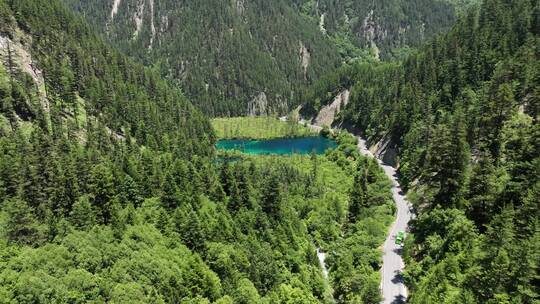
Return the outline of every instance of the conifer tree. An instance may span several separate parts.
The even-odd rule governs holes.
[[[35,246],[40,245],[44,238],[44,232],[35,216],[35,213],[29,205],[25,201],[18,199],[11,199],[4,202],[2,206],[7,215],[6,232],[7,238],[10,242],[22,245],[28,245]]]

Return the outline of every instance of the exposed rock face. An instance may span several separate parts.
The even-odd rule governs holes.
[[[236,0],[236,5],[235,5],[237,13],[240,15],[243,15],[245,11],[246,7],[245,6],[245,0]]]
[[[159,31],[160,33],[164,33],[168,31],[169,27],[169,19],[167,15],[162,15],[164,16],[161,16],[160,26],[159,27]]]
[[[349,101],[350,94],[350,90],[344,90],[335,97],[332,103],[322,108],[314,119],[311,120],[310,127],[315,131],[320,131],[325,126],[326,126],[336,129],[344,129],[354,134],[361,134],[363,130],[359,130],[345,121],[335,121],[336,115],[340,113],[341,110],[345,108]],[[370,152],[376,157],[380,159],[385,163],[394,167],[399,167],[399,163],[398,158],[399,152],[396,144],[389,135],[385,135],[377,141],[373,138],[368,139],[367,146]],[[296,111],[300,111],[299,107]]]
[[[375,58],[379,59],[380,53],[379,49],[376,43],[377,41],[386,39],[387,34],[387,30],[384,29],[378,24],[373,10],[371,10],[369,14],[365,18],[361,27],[360,35],[362,35],[364,40],[367,41],[368,45],[371,49]]]
[[[121,3],[121,0],[114,0],[112,8],[110,15],[111,22],[113,20],[115,16],[118,12],[119,7]]]
[[[149,0],[150,14],[150,24],[151,34],[149,49],[151,49],[153,45],[154,40],[156,35],[156,30],[154,22],[154,0]]]
[[[376,143],[369,148],[377,158],[381,159],[384,163],[397,168],[399,165],[397,157],[398,157],[398,151],[395,144],[390,137],[391,136],[386,135]]]
[[[328,34],[327,33],[325,26],[325,19],[326,15],[324,12],[322,15],[321,13],[319,24],[320,31],[324,34]]]
[[[336,115],[347,105],[349,101],[350,91],[348,90],[344,90],[334,98],[334,101],[330,104],[322,108],[313,122],[314,125],[322,127],[325,126],[332,126],[334,122]]]
[[[134,39],[138,37],[138,35],[142,29],[143,24],[143,20],[144,16],[145,5],[144,1],[138,3],[137,9],[133,17],[136,25],[136,30],[134,33],[133,37]]]
[[[250,116],[267,115],[268,113],[268,102],[266,94],[263,92],[261,92],[249,102],[248,107],[248,115]]]
[[[304,79],[307,80],[307,73],[310,63],[311,55],[309,51],[306,47],[303,42],[300,42],[300,47],[299,52],[301,61],[301,65],[303,70],[304,75]]]
[[[31,76],[36,87],[37,96],[44,112],[49,114],[50,110],[50,105],[46,95],[45,84],[42,72],[36,66],[29,51],[31,42],[30,38],[25,36],[23,37],[14,37],[13,40],[8,37],[2,36],[0,34],[0,62],[7,68],[9,73],[13,73],[15,70],[20,71]],[[28,45],[23,44],[23,41],[25,41]]]

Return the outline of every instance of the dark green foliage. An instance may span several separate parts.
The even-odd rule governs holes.
[[[434,189],[438,189],[434,196],[434,201],[446,207],[460,207],[461,201],[460,201],[464,187],[465,177],[467,166],[469,162],[469,153],[467,144],[465,137],[464,123],[462,119],[463,114],[457,113],[451,122],[445,120],[433,130],[432,140],[427,149],[426,160],[426,168],[423,173],[422,182],[429,187]]]
[[[314,17],[318,21],[323,18],[324,29],[341,46],[345,40],[345,45],[349,44],[362,48],[371,48],[376,46],[380,50],[382,58],[401,57],[399,48],[404,48],[417,46],[427,38],[431,38],[435,34],[448,30],[455,20],[456,12],[476,0],[466,0],[461,3],[451,3],[457,1],[433,1],[425,0],[403,1],[398,0],[382,1],[356,0],[335,1],[327,0],[319,1],[305,0],[296,2],[302,3],[302,11]],[[346,50],[342,50],[348,55]]]
[[[539,297],[537,270],[539,206],[535,195],[539,179],[538,118],[540,75],[540,32],[535,29],[540,2],[525,0],[516,1],[486,0],[479,9],[473,9],[463,16],[449,33],[436,38],[400,63],[356,64],[345,68],[312,89],[313,95],[323,97],[306,100],[305,113],[312,113],[329,102],[335,93],[350,88],[346,83],[353,78],[350,102],[340,117],[344,124],[363,131],[373,142],[388,140],[390,145],[397,148],[400,177],[418,214],[418,218],[412,222],[413,236],[406,243],[407,269],[406,279],[411,291],[410,303],[534,303]],[[362,197],[356,188],[352,193],[356,197]]]
[[[3,204],[3,209],[8,219],[6,225],[6,234],[8,241],[23,245],[40,245],[44,240],[45,235],[44,234],[43,228],[39,223],[31,207],[25,201],[18,199],[5,200]]]
[[[276,0],[270,3],[266,1],[224,1],[214,0],[184,1],[122,0],[113,15],[113,2],[70,0],[63,0],[67,5],[84,17],[106,38],[125,52],[143,63],[155,66],[162,74],[180,84],[201,109],[212,116],[236,116],[248,113],[260,114],[283,113],[297,105],[299,95],[303,95],[306,87],[333,69],[342,61],[353,59],[371,60],[380,50],[382,58],[402,57],[410,46],[416,46],[427,38],[450,28],[455,19],[456,11],[474,0],[467,0],[456,3],[429,0],[353,1]],[[268,106],[263,106],[266,98]]]
[[[262,210],[272,217],[276,217],[279,216],[280,206],[282,198],[282,191],[281,186],[279,182],[279,177],[274,173],[267,179],[263,185],[263,191],[261,199],[261,204]]]
[[[354,178],[353,186],[350,193],[349,218],[349,222],[356,222],[358,216],[359,216],[362,209],[363,208],[367,207],[367,172],[368,168],[363,159],[362,162],[357,164],[356,172]]]
[[[319,31],[317,23],[300,14],[288,1],[223,1],[219,0],[185,1],[168,0],[164,1],[145,1],[121,0],[117,13],[111,18],[113,2],[66,0],[67,4],[83,16],[119,48],[144,63],[153,65],[165,76],[181,84],[187,95],[204,111],[213,116],[235,116],[251,113],[259,114],[283,113],[294,106],[294,97],[306,86],[340,63],[337,52],[331,41]],[[262,96],[268,100],[268,107],[255,104],[254,100]],[[139,31],[134,20],[140,18]],[[307,65],[303,65],[303,58],[307,58]]]

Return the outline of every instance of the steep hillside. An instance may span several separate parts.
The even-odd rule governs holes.
[[[72,8],[83,16],[110,41],[126,53],[137,58],[143,63],[155,65],[164,75],[179,82],[186,93],[202,110],[213,116],[231,116],[251,114],[283,113],[296,105],[305,87],[335,68],[343,61],[358,58],[366,60],[376,57],[387,59],[401,56],[408,47],[415,47],[422,41],[450,28],[454,21],[457,9],[474,0],[446,2],[441,0],[389,1],[322,1],[304,0],[250,1],[186,0],[182,1],[122,0],[99,1],[63,0]]]
[[[69,11],[56,1],[42,8],[33,1],[18,1],[10,6],[3,2],[3,21],[0,25],[0,72],[2,108],[0,112],[4,134],[12,132],[23,126],[27,131],[40,127],[51,134],[76,135],[82,144],[87,141],[89,130],[104,128],[115,138],[130,138],[139,144],[158,149],[163,145],[166,137],[189,154],[194,153],[209,154],[213,137],[209,121],[200,114],[178,90],[170,86],[157,74],[132,61],[106,45],[80,20],[73,17]],[[8,14],[12,11],[17,19]]]
[[[164,1],[142,0],[90,1],[64,0],[73,8],[84,16],[112,42],[122,50],[146,63],[154,64],[165,76],[179,81],[186,92],[202,110],[212,115],[232,115],[282,113],[291,106],[299,90],[339,64],[340,60],[335,47],[319,30],[316,23],[299,15],[285,0],[271,1],[224,1],[214,0],[192,1]]]
[[[477,0],[454,1],[432,0],[418,0],[410,1],[394,0],[388,1],[354,0],[335,1],[329,0],[316,1],[312,0],[299,1],[302,12],[316,19],[319,23],[320,29],[329,35],[340,48],[345,57],[354,56],[354,48],[369,49],[374,56],[384,59],[388,59],[403,56],[403,51],[407,48],[418,46],[422,42],[436,34],[447,31],[452,25],[457,15]]]
[[[538,281],[540,198],[539,112],[540,102],[540,0],[521,0],[517,1],[485,0],[480,9],[464,15],[449,33],[432,41],[401,63],[347,66],[314,86],[304,107],[304,115],[314,115],[338,93],[345,89],[351,89],[350,100],[337,122],[359,129],[374,143],[380,142],[397,152],[396,160],[402,182],[409,187],[409,196],[418,214],[412,228],[413,234],[405,247],[407,270],[405,277],[412,293],[410,303],[534,303],[539,297]]]

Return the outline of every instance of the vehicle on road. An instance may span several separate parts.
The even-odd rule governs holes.
[[[395,240],[395,244],[398,245],[403,245],[405,237],[405,232],[403,231],[399,231],[396,235]]]

